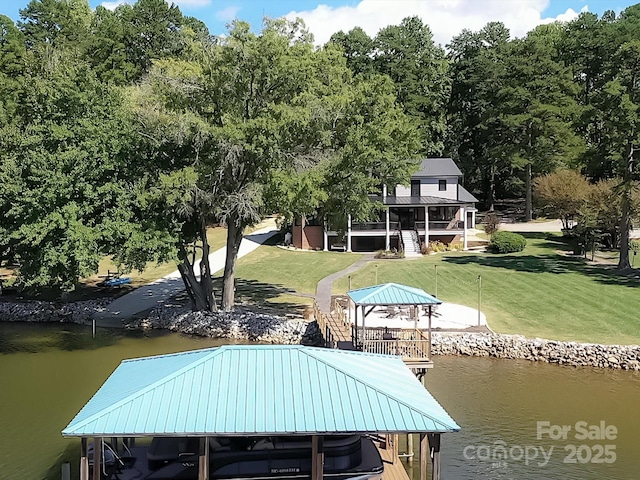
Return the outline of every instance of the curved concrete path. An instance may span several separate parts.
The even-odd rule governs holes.
[[[161,305],[176,295],[185,291],[185,287],[180,274],[177,270],[172,273],[151,283],[136,289],[116,299],[105,307],[104,311],[95,316],[97,326],[106,327],[121,327],[123,321],[130,318],[139,313]],[[278,232],[275,222],[270,218],[267,226],[246,235],[243,239],[239,250],[238,259],[255,250]],[[209,256],[210,268],[213,273],[225,268],[226,246],[213,252]],[[194,266],[194,271],[199,271],[199,260]]]
[[[365,264],[371,261],[375,260],[374,254],[364,254],[363,257],[345,269],[334,273],[324,278],[318,282],[316,289],[316,301],[321,311],[326,313],[330,313],[331,309],[332,285],[337,279],[354,272],[360,269]]]

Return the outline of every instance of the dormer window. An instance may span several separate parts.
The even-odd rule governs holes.
[[[442,179],[440,180],[439,181],[439,191],[446,191],[447,189],[447,183],[446,179]]]
[[[411,196],[414,197],[419,197],[420,195],[420,180],[411,180]]]

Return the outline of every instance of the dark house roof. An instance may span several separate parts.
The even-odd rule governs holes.
[[[452,158],[427,158],[422,160],[419,170],[412,175],[412,177],[420,178],[429,177],[452,177],[450,176],[458,177],[462,176],[462,173],[455,163]]]
[[[472,194],[461,185],[458,185],[458,197],[459,201],[465,202],[468,203],[477,203],[478,199],[473,196],[473,194]]]

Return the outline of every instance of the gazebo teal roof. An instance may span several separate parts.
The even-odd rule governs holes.
[[[303,435],[376,432],[384,433],[407,432],[441,433],[458,431],[459,427],[443,408],[415,377],[399,357],[311,347],[275,345],[234,345],[123,361],[64,430],[62,434],[67,437],[249,435],[299,434]]]
[[[443,303],[435,297],[428,294],[423,290],[418,288],[392,283],[377,285],[349,291],[347,294],[356,305],[388,306],[399,305],[438,305]]]

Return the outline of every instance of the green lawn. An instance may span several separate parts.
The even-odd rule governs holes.
[[[357,254],[349,254],[330,252],[295,251],[283,249],[276,246],[272,242],[257,249],[239,260],[236,271],[236,295],[239,300],[259,304],[263,302],[285,309],[291,307],[296,309],[312,303],[310,296],[315,294],[317,283],[323,278],[335,272],[346,268],[362,257]]]
[[[445,301],[476,307],[478,296],[477,276],[482,275],[482,310],[487,316],[489,324],[495,331],[563,340],[606,343],[640,344],[640,280],[617,275],[607,266],[590,266],[582,259],[564,256],[556,252],[569,250],[560,237],[550,234],[528,234],[528,246],[522,253],[506,255],[462,253],[443,254],[411,260],[388,260],[369,263],[364,268],[352,275],[352,289],[374,284],[377,264],[378,283],[395,282],[422,288],[431,294],[435,293],[435,266],[438,266],[438,296]],[[334,284],[334,293],[345,293],[348,281],[344,278]]]

